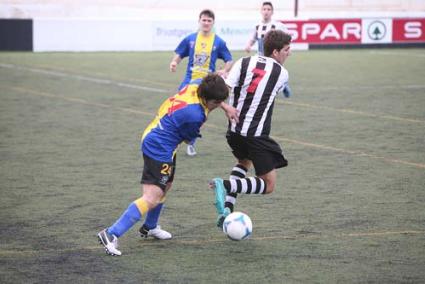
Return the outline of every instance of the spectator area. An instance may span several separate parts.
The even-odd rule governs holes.
[[[153,1],[125,0],[42,0],[35,1],[26,0],[3,0],[0,4],[0,18],[120,18],[145,19],[149,20],[156,19],[186,19],[196,17],[200,10],[207,8],[213,9],[217,15],[217,19],[253,19],[258,18],[259,8],[262,2],[257,0],[225,0],[203,1],[192,0],[186,1],[164,0]],[[298,0],[298,12],[297,17],[301,18],[344,17],[373,16],[410,16],[414,17],[425,12],[425,1],[420,0]],[[272,1],[275,7],[275,18],[294,18],[295,0]]]

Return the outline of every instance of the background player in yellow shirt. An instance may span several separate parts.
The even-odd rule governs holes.
[[[213,11],[207,9],[200,12],[199,17],[199,29],[198,31],[187,36],[181,41],[175,50],[175,54],[170,64],[170,71],[175,72],[178,64],[182,61],[183,58],[188,57],[188,62],[186,72],[184,79],[179,87],[179,91],[192,81],[204,77],[211,72],[215,72],[217,59],[222,59],[225,63],[224,68],[216,72],[225,78],[232,65],[232,56],[227,47],[226,42],[213,32],[213,29],[215,18]],[[191,156],[196,155],[196,151],[194,147],[195,139],[187,146],[187,154]]]

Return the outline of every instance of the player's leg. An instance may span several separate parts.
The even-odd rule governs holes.
[[[283,93],[284,97],[288,98],[292,96],[292,91],[289,85],[286,85],[283,90]]]
[[[224,207],[222,214],[220,209],[217,210],[218,214],[217,222],[216,222],[218,227],[221,228],[223,224],[224,220],[228,215],[234,211],[234,207],[236,202],[237,193],[226,193]],[[229,177],[229,180],[233,180],[238,179],[245,178],[249,167],[251,163],[249,160],[239,160],[237,164],[233,168]],[[216,201],[216,205],[221,206],[220,201]],[[216,189],[216,194],[219,198],[220,193]]]
[[[246,143],[246,148],[249,152],[249,157],[251,157],[256,173],[257,177],[250,177],[239,179],[235,179],[223,180],[219,178],[214,179],[213,187],[216,191],[225,191],[225,194],[233,193],[240,194],[267,194],[273,192],[275,186],[276,176],[276,171],[275,169],[287,166],[287,162],[282,153],[280,146],[275,141],[267,137],[265,138],[243,138]],[[219,209],[219,204],[215,206]]]
[[[266,153],[254,157],[253,163],[256,173],[256,177],[248,177],[240,179],[235,179],[223,180],[223,186],[228,194],[234,193],[239,194],[268,194],[273,192],[275,187],[276,179],[276,165],[274,162],[276,154],[271,153]]]
[[[226,201],[228,196],[240,194],[264,194],[271,193],[274,189],[275,182],[276,178],[276,170],[274,169],[269,172],[265,174],[261,175],[257,177],[252,177],[237,179],[233,179],[225,180],[218,178],[213,179],[210,185],[214,189],[215,193],[215,204],[218,215],[216,223],[219,228],[222,228],[224,221],[225,217],[231,213],[229,207],[225,207],[224,196],[226,196]]]
[[[122,214],[115,222],[113,225],[105,229],[98,233],[98,237],[101,243],[104,247],[107,253],[111,255],[121,255],[121,251],[118,250],[118,238],[124,234],[137,222],[151,209],[155,207],[159,202],[164,194],[162,190],[158,186],[154,185],[143,185],[143,193],[142,197],[132,202]]]
[[[150,210],[156,207],[165,196],[165,189],[171,174],[173,171],[173,163],[165,163],[154,160],[143,154],[144,162],[144,167],[141,181],[143,193],[142,197],[132,202],[115,223],[110,227],[98,233],[98,238],[108,254],[115,255],[121,255],[121,253],[118,249],[118,238],[120,237],[126,232]]]
[[[186,154],[189,156],[195,156],[197,153],[195,148],[195,144],[196,140],[197,139],[193,140],[187,145]]]
[[[268,189],[266,180],[265,180],[260,176],[256,176],[254,177],[247,177],[242,179],[232,180],[223,180],[223,185],[226,190],[227,194],[235,193],[238,194],[264,194],[271,193],[273,189]],[[269,173],[265,175],[267,177]]]
[[[139,230],[141,237],[146,238],[151,236],[157,239],[172,239],[172,234],[162,229],[158,224],[159,218],[165,202],[165,195],[164,196],[156,207],[151,209],[147,214],[146,218],[144,223]],[[176,166],[176,154],[173,157],[173,162],[167,178],[168,182],[164,188],[164,193],[166,194],[171,189],[175,174]]]
[[[247,160],[239,160],[238,162],[233,168],[229,177],[229,180],[234,180],[238,179],[245,178],[248,170],[251,165],[251,161]],[[225,202],[225,208],[228,208],[230,213],[234,211],[234,207],[236,202],[237,194],[238,193],[229,193],[226,195]]]
[[[251,166],[251,162],[248,158],[248,152],[246,148],[246,144],[240,135],[235,134],[229,131],[226,135],[227,142],[231,149],[233,154],[238,161],[237,165],[233,167],[230,175],[229,180],[234,180],[242,178],[245,178],[248,170]],[[210,188],[214,189],[215,195],[215,202],[216,210],[218,215],[217,220],[217,226],[221,228],[225,217],[233,211],[237,196],[237,193],[233,192],[233,193],[227,191],[223,186],[222,179],[217,178],[210,182]]]
[[[154,238],[163,240],[172,238],[172,234],[167,231],[163,230],[159,224],[158,226],[158,221],[165,202],[165,195],[160,201],[158,205],[150,210],[148,212],[145,219],[144,223],[139,230],[141,237],[146,238],[150,236],[154,237]],[[167,187],[167,193],[171,186],[171,182]]]
[[[241,136],[230,132],[228,132],[226,136],[227,142],[231,149],[233,154],[238,161],[237,165],[233,167],[230,175],[229,180],[235,180],[245,178],[247,174],[248,169],[252,166],[252,162],[249,159],[249,150],[245,141]],[[233,212],[235,203],[236,203],[237,193],[233,192],[234,193],[227,193],[225,200],[225,208],[228,208],[227,212]]]

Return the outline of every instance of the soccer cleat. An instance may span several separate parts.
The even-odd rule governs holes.
[[[186,152],[188,156],[195,156],[197,153],[195,147],[192,145],[188,145],[187,148]]]
[[[211,188],[213,188],[215,192],[215,203],[214,203],[218,215],[224,215],[224,211],[225,207],[224,206],[225,202],[225,198],[227,193],[223,183],[223,179],[219,178],[214,178],[210,183]]]
[[[114,235],[109,234],[106,229],[105,229],[100,232],[97,235],[100,242],[104,247],[106,251],[107,254],[114,256],[119,256],[123,253],[117,249],[118,247],[118,238]]]
[[[221,230],[223,228],[223,224],[226,217],[231,213],[230,208],[226,207],[224,209],[224,213],[222,215],[218,215],[217,222],[217,228],[218,226]]]
[[[156,228],[149,230],[144,226],[142,226],[139,230],[140,234],[142,238],[147,238],[150,236],[154,237],[155,239],[164,240],[170,239],[172,238],[172,234],[164,230],[158,225]]]

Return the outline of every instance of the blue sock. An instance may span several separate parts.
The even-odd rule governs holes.
[[[192,139],[189,143],[189,145],[193,145],[191,146],[195,145],[197,138]]]
[[[132,227],[136,222],[140,220],[142,216],[138,208],[134,202],[132,202],[120,217],[112,226],[107,229],[107,232],[116,236],[116,237],[120,237]]]
[[[150,230],[153,229],[157,227],[158,221],[163,205],[163,203],[159,203],[155,208],[153,208],[147,213],[144,225],[146,229]]]

